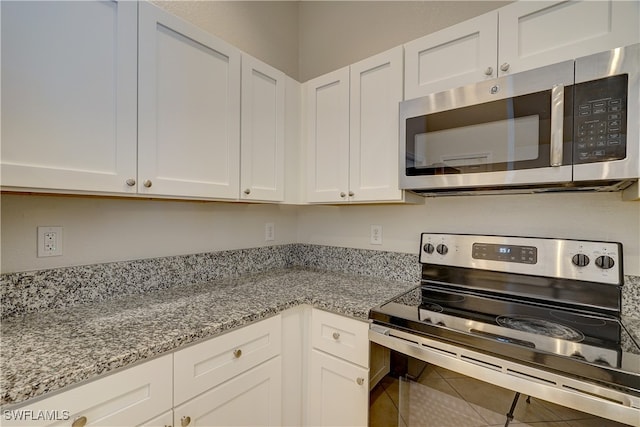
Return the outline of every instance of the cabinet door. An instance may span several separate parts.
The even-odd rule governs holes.
[[[240,52],[217,38],[145,2],[139,4],[139,155],[138,192],[144,194],[181,196],[205,198],[237,198],[239,186],[240,134]]]
[[[242,62],[241,165],[241,199],[251,200],[284,201],[284,179],[285,167],[284,163],[285,123],[285,74],[243,53]]]
[[[135,2],[34,2],[2,1],[1,8],[2,69],[1,74],[2,109],[1,114],[1,156],[2,161],[1,182],[3,186],[100,192],[136,192],[125,181],[136,179],[136,68],[137,6]]]
[[[34,420],[24,419],[20,421],[3,419],[2,426],[68,426],[76,419],[85,417],[87,426],[128,426],[139,425],[163,412],[170,411],[172,404],[172,355],[168,355],[96,380],[19,409],[24,413],[38,414],[45,411],[57,421],[48,421],[41,418]]]
[[[415,98],[476,82],[496,77],[498,24],[498,13],[494,11],[442,30],[405,44],[405,99]]]
[[[366,426],[368,417],[368,370],[347,362],[314,349],[311,352],[309,366],[308,391],[308,425],[321,426]]]
[[[376,201],[401,200],[402,194],[398,187],[399,167],[398,153],[399,117],[399,103],[403,97],[403,47],[399,47],[364,60],[351,66],[350,75],[351,80],[350,91],[350,162],[349,197],[350,201]]]
[[[307,148],[307,201],[312,202],[336,202],[347,201],[348,194],[349,160],[349,67],[345,67],[307,82],[305,92]]]
[[[260,365],[197,397],[174,409],[174,425],[194,427],[201,426],[281,426],[281,361],[279,356]]]
[[[627,45],[640,42],[640,3],[636,1],[574,1],[516,2],[500,9],[499,14],[500,27],[499,56],[501,74],[514,73]]]

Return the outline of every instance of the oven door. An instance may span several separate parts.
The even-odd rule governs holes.
[[[400,152],[400,188],[416,190],[517,186],[570,182],[572,178],[571,156],[574,65],[573,60],[559,64],[455,89],[404,102],[400,105]]]

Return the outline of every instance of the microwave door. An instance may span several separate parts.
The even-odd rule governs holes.
[[[632,180],[640,178],[640,74],[638,64],[640,64],[640,44],[576,59],[574,147],[574,182],[592,181]]]
[[[572,181],[571,156],[573,62],[558,64],[548,70],[523,73],[453,90],[406,102],[401,105],[400,157],[402,165],[401,187],[411,189],[437,189],[524,186]]]

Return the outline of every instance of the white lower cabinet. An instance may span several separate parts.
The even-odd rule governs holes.
[[[266,362],[179,406],[174,409],[174,425],[183,427],[200,426],[274,426],[281,425],[281,395],[282,391],[281,382],[281,357],[276,357]]]
[[[368,378],[368,369],[350,363],[338,358],[313,349],[310,356],[309,371],[309,394],[308,425],[319,426],[367,426],[368,414],[368,399],[369,395]]]
[[[167,355],[159,358],[88,383],[10,412],[13,416],[3,412],[2,426],[116,426],[163,425],[145,422],[171,410],[173,393],[172,388],[172,355]],[[16,420],[19,416],[23,420]]]
[[[318,426],[366,426],[368,419],[369,381],[368,324],[364,322],[320,310],[313,309],[311,316],[311,348],[309,353],[307,377],[307,425]]]

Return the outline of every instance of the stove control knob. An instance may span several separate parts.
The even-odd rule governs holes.
[[[596,259],[595,264],[602,269],[609,269],[613,267],[615,263],[613,259],[614,258],[612,258],[608,256],[600,256]]]
[[[423,246],[423,250],[428,254],[432,254],[434,251],[434,246],[430,243],[428,243]]]
[[[446,255],[448,252],[448,247],[444,244],[438,244],[436,248],[437,253],[441,255]]]
[[[572,260],[573,264],[579,267],[583,267],[588,265],[590,261],[588,256],[584,254],[577,254],[573,256]]]

